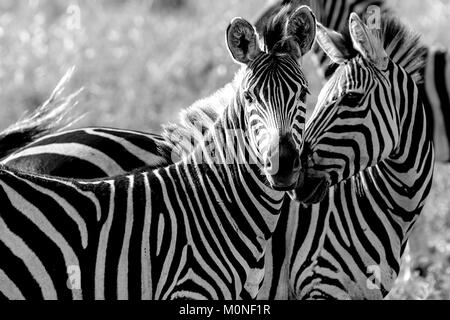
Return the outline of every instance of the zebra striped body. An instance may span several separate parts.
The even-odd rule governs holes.
[[[317,232],[313,237],[320,245],[308,245],[307,239],[302,239],[305,230],[295,232],[296,239],[292,243],[294,255],[289,260],[289,282],[295,298],[382,298],[388,293],[399,271],[401,256],[415,222],[421,212],[431,187],[433,173],[434,151],[425,109],[420,98],[419,90],[414,81],[418,78],[425,50],[418,43],[418,37],[404,28],[394,17],[382,16],[381,40],[361,22],[355,14],[349,20],[350,35],[358,56],[348,56],[338,49],[344,45],[321,26],[318,35],[319,42],[340,66],[322,91],[316,109],[307,126],[303,159],[308,167],[304,183],[312,189],[316,188],[316,195],[305,194],[300,185],[298,197],[307,202],[320,201],[325,193],[329,194],[324,201],[298,213],[310,216],[320,215],[322,220],[311,228]],[[326,185],[335,186],[326,192]]]
[[[263,183],[251,176],[257,173],[241,172],[244,182],[238,186],[236,178],[226,177],[230,186],[218,185],[216,174],[224,171],[221,167],[202,170],[185,164],[178,164],[153,172],[136,174],[105,181],[84,183],[55,181],[1,170],[2,212],[0,221],[2,254],[0,291],[6,298],[85,299],[125,299],[152,298],[157,299],[190,298],[229,299],[238,297],[252,269],[259,269],[265,243],[273,230],[284,194],[265,190]],[[80,287],[69,290],[67,272],[72,267],[80,271]],[[256,211],[262,213],[258,219],[253,216]],[[223,202],[219,204],[216,199],[224,196]],[[248,194],[248,188],[254,191],[252,195]]]
[[[237,177],[227,176],[224,168],[199,168],[185,164],[177,164],[166,168],[97,182],[55,181],[2,170],[0,183],[2,191],[1,240],[1,293],[8,298],[46,298],[123,299],[152,298],[157,299],[190,298],[229,299],[238,297],[252,269],[259,269],[266,241],[275,226],[284,193],[268,191],[263,182],[255,179],[256,172],[241,172],[239,178],[244,182],[238,184]],[[80,271],[81,290],[67,286],[67,272],[72,266]],[[218,172],[230,185],[218,184]],[[255,220],[255,212],[263,213]],[[218,197],[223,199],[221,203],[216,202]]]
[[[238,77],[239,88],[222,114],[192,153],[173,165],[153,170],[146,168],[125,175],[99,180],[67,180],[12,171],[4,167],[0,168],[0,253],[0,297],[11,299],[32,298],[57,299],[235,299],[248,296],[255,297],[264,273],[264,255],[266,244],[276,225],[285,194],[297,182],[300,172],[291,160],[299,155],[305,119],[304,95],[308,85],[297,62],[300,53],[310,49],[315,32],[315,19],[308,7],[301,7],[286,20],[287,30],[281,43],[268,52],[261,51],[253,26],[241,18],[234,19],[227,30],[228,45],[233,58],[244,65]],[[285,169],[274,173],[266,167],[273,159],[263,151],[270,149],[272,137],[264,132],[280,132],[280,165]],[[96,134],[108,134],[97,129]]]

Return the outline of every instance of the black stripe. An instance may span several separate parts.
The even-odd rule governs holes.
[[[114,191],[114,209],[112,222],[108,237],[107,247],[106,250],[104,288],[105,286],[105,299],[117,299],[117,293],[118,285],[117,280],[120,257],[124,239],[126,222],[127,206],[128,193],[129,183],[129,179],[120,179],[114,183],[115,188]]]

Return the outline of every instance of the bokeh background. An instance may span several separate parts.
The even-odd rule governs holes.
[[[161,131],[161,124],[177,120],[179,110],[210,94],[231,80],[238,67],[232,61],[225,46],[225,30],[230,20],[236,16],[252,19],[259,13],[266,0],[84,0],[0,0],[0,130],[17,120],[26,111],[32,110],[46,99],[62,75],[72,66],[76,66],[76,72],[66,92],[85,87],[76,111],[87,114],[76,126],[101,125],[157,132]],[[396,285],[388,297],[394,299],[450,299],[450,165],[437,165],[433,190],[425,210],[413,234],[410,248],[405,255],[401,273]],[[402,19],[421,34],[425,43],[450,47],[450,4],[448,0],[386,0]],[[313,93],[309,100],[310,109],[314,106],[320,83],[310,59],[306,58],[304,62]]]

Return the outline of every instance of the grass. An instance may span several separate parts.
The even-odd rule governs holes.
[[[69,91],[85,86],[85,91],[78,107],[80,112],[88,112],[78,126],[97,125],[128,128],[158,132],[162,123],[177,120],[178,111],[200,98],[210,94],[231,80],[238,67],[231,60],[225,46],[224,35],[229,21],[237,15],[252,19],[262,7],[263,0],[194,1],[190,0],[21,0],[0,0],[0,102],[2,109],[0,128],[4,128],[19,118],[22,113],[35,107],[44,101],[67,69],[74,65],[77,69]],[[410,249],[405,256],[401,274],[389,298],[397,299],[450,299],[450,198],[450,165],[437,165],[435,173],[435,183],[426,208],[412,236]],[[424,41],[429,44],[441,44],[449,48],[448,23],[450,16],[450,4],[445,0],[431,0],[426,4],[419,0],[388,0],[402,19],[424,35]],[[320,85],[310,59],[306,58],[304,64],[312,89],[309,105],[313,107]]]

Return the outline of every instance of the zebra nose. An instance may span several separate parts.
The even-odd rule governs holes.
[[[267,172],[271,177],[271,179],[275,187],[283,188],[290,187],[297,182],[297,179],[301,168],[301,164],[299,155],[292,137],[288,136],[281,139],[277,147],[275,148],[271,148],[264,158],[264,166]]]
[[[282,145],[280,146],[278,172],[277,170],[276,176],[281,176],[281,177],[290,175],[293,172],[297,172],[300,168],[300,160],[299,155],[297,151],[294,146],[288,145],[286,146]]]

